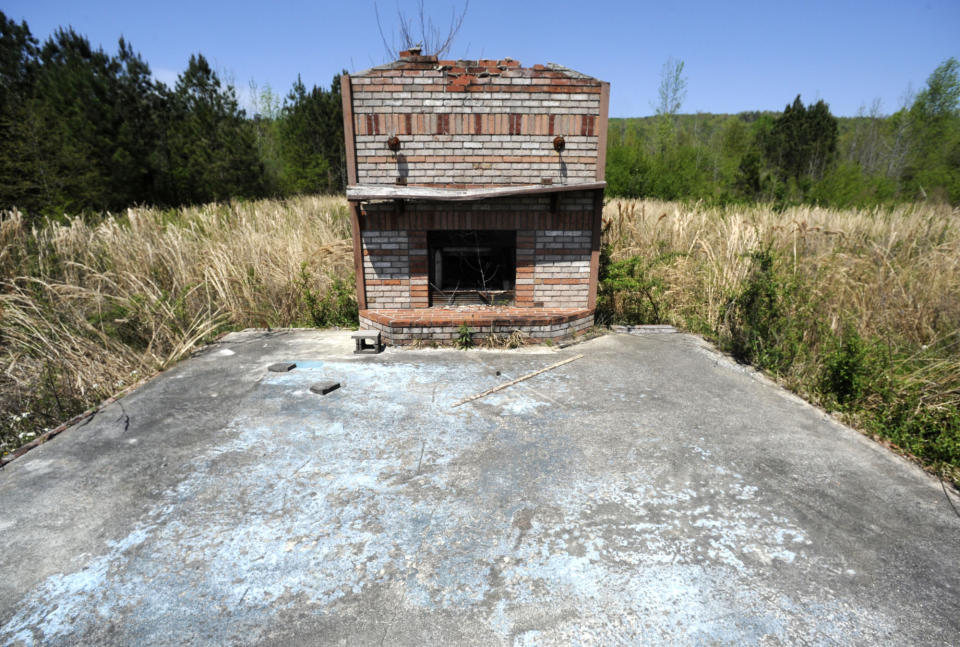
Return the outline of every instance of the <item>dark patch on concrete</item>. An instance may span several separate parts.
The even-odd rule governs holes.
[[[513,526],[518,529],[518,534],[515,546],[519,546],[522,542],[525,534],[532,528],[532,520],[535,513],[534,509],[530,508],[524,508],[515,513],[513,520]]]

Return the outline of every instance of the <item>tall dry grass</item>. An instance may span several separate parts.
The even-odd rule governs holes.
[[[285,326],[311,323],[307,295],[324,295],[334,279],[351,280],[352,264],[349,217],[342,197],[303,197],[288,200],[217,204],[174,210],[135,208],[92,224],[81,218],[28,231],[18,211],[0,215],[0,363],[0,442],[6,451],[138,379],[178,360],[201,340],[229,327]]]
[[[890,439],[933,463],[954,462],[949,475],[957,479],[960,453],[960,210],[942,205],[903,205],[893,208],[841,211],[804,205],[779,212],[764,206],[709,207],[666,202],[613,200],[605,208],[604,242],[609,245],[611,262],[640,259],[649,296],[659,301],[657,311],[664,321],[705,334],[730,347],[744,328],[743,311],[750,296],[776,294],[783,321],[772,322],[784,345],[793,345],[786,360],[771,363],[773,372],[787,386],[814,402],[841,409],[849,422]],[[758,278],[758,251],[775,260],[774,281]],[[611,312],[615,316],[630,294],[613,294]],[[851,389],[847,401],[837,402],[837,383]],[[769,316],[769,308],[756,316]]]
[[[810,280],[833,328],[852,321],[862,334],[893,338],[921,346],[956,332],[960,319],[960,210],[941,205],[903,205],[890,209],[840,211],[809,206],[795,207],[779,212],[765,206],[708,207],[650,200],[635,201],[613,200],[605,206],[604,242],[611,246],[613,261],[637,255],[651,259],[674,252],[678,254],[655,270],[667,286],[666,297],[674,323],[695,328],[702,322],[718,322],[728,301],[751,271],[751,252],[770,247],[786,262],[789,271]]]
[[[4,452],[97,401],[182,357],[199,341],[230,327],[282,326],[317,323],[316,300],[341,282],[353,282],[349,219],[344,197],[305,197],[288,200],[210,205],[172,211],[136,208],[92,224],[79,218],[28,231],[17,211],[0,216],[0,440]],[[940,442],[937,456],[960,456],[960,277],[960,211],[941,206],[905,205],[890,209],[840,211],[801,206],[779,212],[765,206],[710,207],[663,202],[613,200],[604,209],[604,238],[613,263],[635,258],[648,288],[642,299],[655,302],[658,318],[723,341],[734,338],[745,291],[757,282],[757,252],[777,258],[776,276],[793,286],[781,294],[787,329],[797,350],[773,369],[785,384],[814,401],[836,406],[823,386],[824,375],[867,367],[868,388],[842,407],[851,422],[881,433],[898,425],[907,431],[886,434],[918,454]],[[613,291],[605,314],[629,316],[623,305],[638,295]],[[910,440],[924,435],[925,420],[948,430],[946,435]],[[840,347],[850,334],[864,343]]]

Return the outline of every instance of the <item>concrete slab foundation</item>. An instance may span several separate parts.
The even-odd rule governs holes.
[[[390,349],[379,355],[353,355],[349,332],[274,331],[233,334],[0,470],[0,643],[16,645],[600,645],[949,645],[960,635],[960,523],[937,483],[918,468],[782,391],[743,372],[690,335],[606,335],[563,352],[539,347],[510,352]],[[454,409],[452,403],[579,353],[585,357]],[[310,392],[310,385],[334,375],[344,386],[322,398]],[[273,362],[297,363],[291,372],[266,372]]]

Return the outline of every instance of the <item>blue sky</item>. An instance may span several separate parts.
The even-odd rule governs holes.
[[[849,2],[776,2],[695,1],[683,2],[579,2],[528,0],[501,2],[472,0],[462,29],[449,57],[512,57],[527,65],[554,61],[611,82],[611,117],[652,114],[663,64],[670,57],[684,61],[689,90],[681,112],[737,112],[747,110],[780,110],[799,93],[807,103],[823,98],[837,115],[851,115],[879,98],[883,113],[895,112],[909,86],[918,91],[934,68],[949,56],[960,58],[960,0]],[[376,23],[373,1],[317,2],[217,2],[170,0],[158,2],[7,0],[1,10],[14,20],[27,20],[33,34],[43,41],[59,26],[70,26],[112,53],[121,34],[141,53],[159,79],[172,83],[194,52],[201,52],[246,95],[251,80],[285,95],[299,73],[306,84],[327,86],[339,70],[358,71],[387,60]],[[425,0],[427,11],[440,24],[447,24],[454,4],[449,0]],[[378,2],[385,26],[394,27],[398,0]],[[400,0],[400,9],[414,14],[416,0]]]

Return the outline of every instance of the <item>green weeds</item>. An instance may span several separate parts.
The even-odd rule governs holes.
[[[654,267],[668,263],[682,254],[677,252],[663,253],[648,261],[640,256],[633,256],[614,262],[610,260],[610,248],[606,245],[601,254],[601,264],[596,317],[599,322],[610,324],[632,323],[641,324],[660,324],[665,322],[665,282],[654,273]]]
[[[727,303],[720,326],[722,347],[743,363],[752,364],[779,375],[788,370],[803,350],[806,325],[804,308],[810,303],[800,280],[777,269],[777,256],[770,248],[751,253],[751,271],[741,288]]]
[[[300,267],[297,290],[302,296],[302,300],[306,313],[308,324],[317,327],[356,327],[358,319],[358,306],[355,295],[355,286],[353,278],[348,279],[327,275],[329,282],[325,291],[321,295],[311,287],[312,278],[305,262]]]
[[[461,350],[466,350],[470,348],[474,345],[473,342],[472,333],[470,329],[466,324],[462,324],[458,329],[458,333],[456,338],[454,341],[454,345]]]

